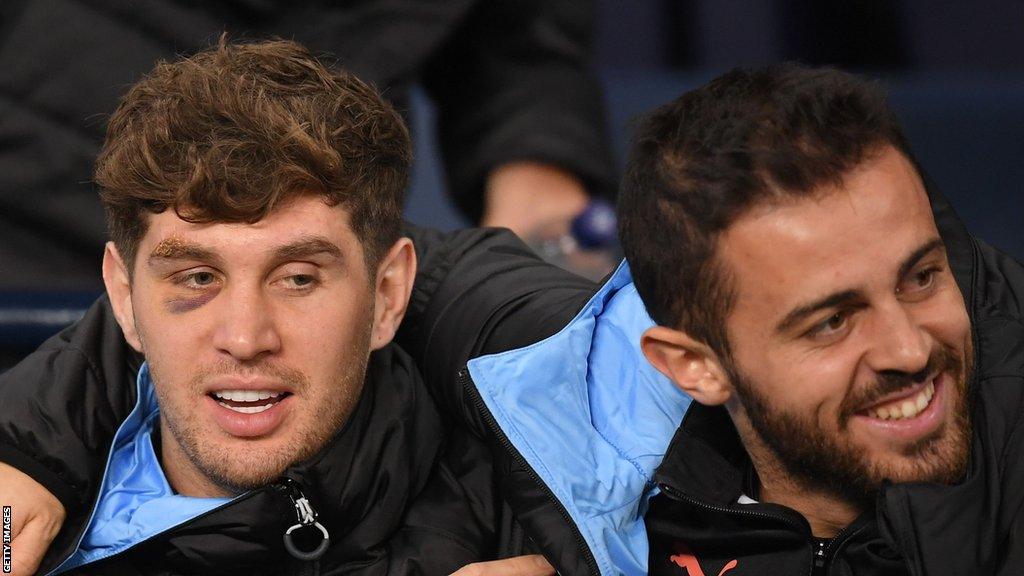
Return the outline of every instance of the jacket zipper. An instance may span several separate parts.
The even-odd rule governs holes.
[[[287,494],[296,508],[298,516],[299,505],[291,494],[296,494],[308,507],[308,502],[302,494],[297,482],[287,476],[281,483],[275,484],[259,490],[255,490],[244,493],[227,502],[188,519],[181,523],[167,528],[133,544],[115,553],[95,558],[86,563],[69,568],[74,569],[93,564],[128,552],[140,544],[153,540],[173,531],[187,526],[209,515],[254,496],[264,490],[274,488]],[[319,527],[325,535],[325,543],[328,537],[326,529],[315,520],[316,512],[309,506],[309,511],[313,514],[314,524]],[[314,560],[314,574],[319,574],[319,562]],[[316,557],[318,559],[324,552],[320,552]],[[326,547],[322,542],[321,546],[326,551]]]
[[[780,521],[794,528],[799,532],[810,535],[809,526],[799,524],[784,516],[760,511],[748,510],[741,508],[731,508],[714,505],[699,501],[664,483],[659,483],[660,490],[674,499],[683,501],[696,507],[715,512],[761,518]],[[832,547],[831,543],[828,548],[821,550],[812,548],[812,558],[808,572],[809,576],[814,576],[817,569],[816,567],[819,561],[819,552],[825,555]]]
[[[699,501],[687,495],[667,484],[659,483],[659,489],[675,499],[684,501],[690,504],[710,511],[742,515],[753,517],[757,517],[781,521],[804,533],[809,533],[808,527],[797,523],[791,519],[781,515],[770,514],[766,512],[719,506]]]
[[[828,546],[824,541],[816,541],[816,547],[814,551],[814,557],[812,570],[812,574],[819,576],[825,576],[827,573],[825,569],[829,559],[826,550]]]
[[[814,564],[812,568],[812,574],[819,574],[823,576],[827,575],[829,565],[834,555],[838,549],[850,539],[864,529],[865,525],[860,525],[855,529],[851,529],[850,525],[842,530],[826,544],[820,543],[815,551]]]
[[[285,476],[281,481],[273,486],[289,497],[296,512],[297,522],[286,530],[283,535],[283,541],[286,549],[290,555],[299,560],[314,563],[315,574],[319,572],[319,560],[326,551],[330,543],[329,533],[324,526],[317,521],[318,515],[301,490],[300,484],[291,477]],[[292,533],[298,530],[311,527],[316,528],[320,531],[323,538],[317,548],[309,552],[299,549],[292,540]]]
[[[238,496],[225,503],[190,518],[183,522],[165,529],[136,542],[121,550],[112,554],[97,557],[92,559],[85,563],[67,568],[61,573],[97,563],[128,552],[138,545],[159,537],[172,531],[186,526],[222,509],[249,498],[260,492],[258,491],[249,491]],[[83,530],[83,534],[76,545],[72,555],[77,552],[85,535]],[[55,571],[50,571],[47,576],[55,575]],[[57,565],[60,566],[67,558]]]
[[[484,421],[503,447],[512,457],[516,464],[526,469],[536,484],[543,492],[549,501],[553,504],[572,531],[577,545],[591,574],[597,576],[601,574],[597,561],[576,524],[562,503],[554,494],[511,442],[500,427],[476,388],[467,366],[457,373],[460,384],[470,397]]]

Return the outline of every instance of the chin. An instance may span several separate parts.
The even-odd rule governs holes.
[[[263,457],[251,459],[224,461],[220,461],[207,466],[200,465],[200,470],[217,485],[233,493],[239,493],[265,486],[279,479],[291,463],[287,462],[283,463],[269,462]]]
[[[919,482],[952,485],[961,481],[966,473],[968,457],[968,436],[964,436],[954,431],[953,433],[918,443],[911,452],[891,453],[885,457],[876,459],[866,466],[870,484],[879,488],[885,480],[894,483],[915,483]]]
[[[205,446],[190,458],[202,474],[218,485],[234,493],[238,493],[262,487],[279,479],[287,468],[296,462],[296,457],[300,454],[286,442],[274,442],[272,438],[254,441],[232,441]]]

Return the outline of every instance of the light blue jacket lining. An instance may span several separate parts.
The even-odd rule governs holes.
[[[647,575],[648,543],[643,517],[649,500],[656,492],[651,479],[692,400],[646,362],[640,350],[640,335],[653,324],[634,288],[625,262],[571,322],[558,333],[529,347],[474,359],[469,364],[470,373],[483,400],[506,436],[561,502],[581,532],[595,558],[602,575],[622,574]]]
[[[74,553],[49,574],[57,574],[112,556],[212,509],[229,502],[231,498],[195,498],[176,495],[168,484],[152,445],[151,436],[153,427],[159,423],[159,410],[147,364],[143,364],[137,379],[138,402],[117,431],[108,460],[98,500],[85,532]]]

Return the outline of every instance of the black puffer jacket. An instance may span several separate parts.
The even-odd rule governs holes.
[[[490,451],[480,439],[450,422],[451,414],[439,413],[414,364],[397,344],[372,354],[364,393],[350,422],[319,455],[286,471],[284,479],[100,563],[85,565],[79,573],[220,573],[236,567],[240,574],[313,570],[313,564],[291,560],[282,543],[282,534],[297,521],[289,486],[298,487],[315,508],[332,535],[329,549],[315,569],[325,574],[447,574],[471,562],[515,556],[536,550],[499,493]],[[136,380],[144,359],[127,345],[106,296],[100,298],[80,321],[56,335],[20,363],[0,376],[0,460],[28,473],[61,500],[68,517],[39,568],[42,574],[56,567],[75,550],[94,509],[114,435],[137,403]],[[465,265],[464,252],[485,253],[481,240],[500,250],[509,247],[524,260],[511,260],[521,270],[523,263],[536,271],[534,288],[551,287],[575,301],[535,320],[535,333],[556,331],[595,287],[589,282],[541,262],[508,231],[473,231],[448,235],[410,227],[421,262],[409,308],[411,317],[419,317],[433,301],[433,295],[455,265]],[[397,342],[417,343],[423,334],[404,327]],[[429,391],[447,399],[452,389],[439,386]],[[500,345],[516,346],[518,339]]]
[[[971,319],[976,357],[970,387],[974,423],[969,475],[958,485],[904,484],[884,488],[876,507],[850,527],[820,556],[805,520],[794,511],[771,505],[742,505],[746,513],[737,511],[737,498],[749,489],[750,462],[725,411],[692,405],[649,484],[660,488],[644,514],[650,548],[648,570],[652,574],[684,574],[683,568],[670,560],[679,542],[693,542],[704,574],[718,574],[736,559],[727,576],[748,574],[911,575],[1024,575],[1024,266],[972,236],[931,182],[928,187],[936,220]],[[419,333],[405,342],[430,382],[449,379],[471,358],[533,344],[552,332],[551,318],[578,309],[590,290],[543,268],[505,242],[477,236],[471,249],[469,238],[448,259],[456,261],[433,292],[431,304],[407,319],[407,330]],[[524,527],[563,574],[613,573],[599,567],[559,498],[539,480],[536,473],[480,400],[476,385],[462,370],[463,378],[442,404],[463,407],[462,419],[497,446],[495,466],[502,472],[505,494]],[[528,370],[511,377],[509,384],[531,377]]]
[[[536,160],[558,165],[578,175],[595,194],[612,195],[615,179],[599,85],[587,66],[593,19],[590,2],[574,0],[153,0],[4,0],[0,5],[0,204],[0,288],[100,288],[99,262],[106,233],[102,211],[91,183],[93,163],[103,138],[106,119],[125,90],[159,61],[206,48],[224,30],[239,39],[274,36],[297,40],[316,52],[337,56],[341,65],[377,86],[403,110],[411,84],[420,81],[438,104],[438,131],[450,187],[459,207],[473,220],[480,217],[485,176],[494,167],[516,160]]]
[[[446,442],[445,426],[409,357],[394,344],[371,355],[366,387],[348,423],[319,454],[286,470],[280,481],[249,493],[104,560],[82,566],[75,574],[208,574],[442,574],[497,554],[495,506],[490,458],[482,443],[472,437],[455,436]],[[72,553],[93,507],[112,432],[136,403],[134,381],[140,358],[116,339],[119,329],[104,299],[72,330],[54,339],[0,381],[0,396],[5,397],[3,414],[4,448],[0,448],[0,459],[32,472],[62,499],[69,512],[67,523],[40,566],[43,574]],[[326,554],[316,562],[298,560],[287,553],[282,538],[286,530],[297,523],[296,498],[305,497],[331,536]],[[34,399],[18,398],[11,383],[26,379],[47,383],[49,387]],[[321,541],[313,527],[298,532],[311,550]],[[38,418],[41,413],[53,418],[49,425]],[[8,442],[13,439],[24,449],[14,449]]]
[[[959,486],[899,485],[885,489],[872,530],[867,539],[830,557],[824,568],[828,574],[1024,574],[1024,516],[1024,327],[1021,322],[1024,297],[1024,268],[969,235],[944,200],[932,191],[933,210],[973,324],[977,361],[972,380],[972,398],[976,419],[969,477]],[[512,236],[492,231],[465,231],[446,236],[424,231],[413,236],[422,263],[408,316],[400,334],[402,345],[412,354],[441,406],[492,445],[499,488],[518,522],[562,574],[614,574],[618,568],[596,561],[593,548],[570,511],[573,494],[556,494],[527,460],[481,399],[481,392],[462,366],[476,356],[527,346],[539,350],[538,341],[565,326],[585,304],[596,289],[587,282],[540,263]],[[663,493],[637,514],[645,514],[650,572],[672,568],[663,557],[675,531],[700,531],[717,544],[717,552],[701,557],[704,573],[718,574],[729,560],[755,551],[730,548],[730,543],[750,541],[779,543],[757,549],[775,558],[782,573],[810,573],[813,567],[812,542],[792,526],[746,526],[726,512],[699,515],[694,509],[705,503],[731,505],[742,485],[743,462],[720,419],[700,417],[702,410],[694,410],[672,440],[665,438],[665,456],[646,489],[662,484]],[[16,426],[0,422],[0,449],[23,456],[19,464],[59,495],[66,463],[26,458],[47,449],[32,438],[45,424],[21,419]],[[38,356],[18,368],[22,376],[16,381],[0,380],[0,400],[46,397],[68,400],[68,389],[49,396],[35,388],[47,363]],[[78,483],[95,482],[98,456],[79,446],[72,446],[64,456],[94,473],[75,476]],[[712,488],[699,492],[700,478],[686,476],[687,462],[721,463],[711,480]],[[73,425],[101,447],[112,434],[111,424],[87,417],[84,426]],[[94,375],[120,366],[100,366],[103,346],[124,346],[120,341],[96,335],[91,353]],[[507,380],[506,386],[536,378],[525,367]],[[86,383],[84,394],[112,393],[94,380]],[[110,409],[100,398],[92,400],[101,416]],[[576,470],[576,477],[586,479],[598,470]],[[756,563],[743,563],[744,569],[759,573]],[[69,409],[48,407],[60,415]],[[700,502],[685,501],[687,492]]]

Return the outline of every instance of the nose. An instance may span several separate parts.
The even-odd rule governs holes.
[[[877,372],[895,371],[910,374],[918,373],[926,368],[932,351],[932,338],[928,330],[917,321],[911,311],[901,303],[895,302],[886,308],[878,310],[873,332],[871,346],[867,359],[872,369]]]
[[[213,345],[221,352],[227,354],[240,361],[253,360],[264,354],[277,352],[281,345],[281,339],[271,310],[257,288],[237,287],[224,295],[222,308],[214,312],[220,315],[213,335]]]

